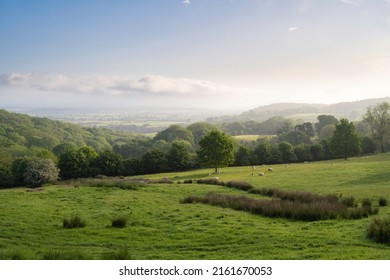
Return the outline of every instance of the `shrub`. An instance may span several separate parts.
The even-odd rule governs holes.
[[[371,201],[367,198],[365,198],[362,203],[362,207],[372,207],[372,205]]]
[[[337,200],[336,196],[311,196],[307,193],[293,192],[288,195],[284,196],[274,191],[273,193],[288,199],[272,200],[258,200],[250,198],[246,196],[237,196],[209,193],[204,196],[190,196],[183,199],[181,203],[201,203],[248,212],[269,217],[278,217],[296,220],[310,221],[341,218],[358,219],[374,214],[378,213],[378,208],[373,208],[367,205],[359,208],[348,208],[343,204]],[[269,192],[266,188],[265,192]]]
[[[378,203],[380,207],[384,207],[388,205],[388,202],[386,198],[382,197],[380,199],[379,197]]]
[[[63,227],[66,228],[80,228],[85,227],[86,223],[82,218],[77,215],[75,215],[70,218],[71,219],[66,219],[66,217],[63,221]]]
[[[298,191],[288,191],[272,188],[263,188],[261,189],[254,189],[250,190],[250,193],[259,194],[265,196],[278,198],[282,200],[286,200],[299,202],[304,203],[310,203],[323,201],[332,202],[337,202],[338,200],[336,196],[334,195],[319,195],[306,192]]]
[[[120,216],[122,217],[117,217],[112,219],[111,221],[112,227],[118,228],[122,228],[126,227],[127,223],[127,218],[124,216]]]
[[[367,234],[370,239],[378,243],[390,243],[390,218],[385,219],[381,219],[375,218],[369,226]]]
[[[253,187],[250,183],[239,181],[230,181],[226,183],[226,185],[227,187],[239,189],[244,191],[248,191],[254,188]]]
[[[186,181],[185,179],[183,183],[186,184],[193,184],[193,180],[191,179],[187,179]]]
[[[355,198],[351,196],[352,197],[348,197],[342,198],[340,202],[347,207],[355,207]]]
[[[220,179],[214,178],[207,178],[205,179],[198,179],[197,182],[199,184],[218,185],[223,186],[227,185],[224,182],[219,180]]]

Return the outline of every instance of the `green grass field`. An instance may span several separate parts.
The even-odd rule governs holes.
[[[168,177],[174,180],[175,184],[150,184],[135,190],[125,190],[107,187],[89,187],[72,183],[46,186],[34,190],[23,188],[0,190],[0,259],[208,259],[390,259],[390,246],[375,243],[366,237],[366,231],[373,217],[354,220],[342,219],[308,222],[263,217],[244,212],[202,204],[181,204],[180,200],[189,195],[201,195],[211,192],[241,195],[245,192],[220,186],[189,184],[177,184],[178,181],[208,177],[209,169],[195,171],[144,176],[153,179]],[[265,176],[251,175],[252,167],[223,168],[218,176],[222,181],[237,180],[249,182],[255,186],[307,191],[320,194],[334,194],[355,197],[359,203],[365,198],[370,198],[375,206],[379,197],[390,199],[390,153],[374,156],[332,161],[273,166],[273,172],[267,172],[267,167],[258,167],[255,172],[265,172]],[[67,229],[62,226],[63,219],[78,213],[87,223],[84,228]],[[126,228],[111,228],[111,218],[126,216],[128,221]],[[390,206],[380,208],[379,214],[374,217],[386,217],[390,215]],[[249,195],[255,198],[262,199],[259,195]]]
[[[240,141],[245,141],[249,142],[256,141],[260,138],[267,139],[269,139],[275,136],[273,135],[238,135],[236,136],[232,136],[233,139]]]

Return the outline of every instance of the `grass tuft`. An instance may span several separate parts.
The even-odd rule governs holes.
[[[73,215],[70,219],[64,218],[63,221],[63,227],[66,228],[70,229],[73,228],[82,228],[86,226],[86,222],[79,216],[77,215]]]
[[[127,217],[123,216],[119,217],[117,217],[112,219],[111,222],[112,227],[117,228],[125,228],[127,224]]]
[[[367,234],[370,239],[378,243],[390,243],[390,218],[383,219],[375,218],[369,226]]]

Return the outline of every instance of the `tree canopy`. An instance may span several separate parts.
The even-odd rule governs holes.
[[[233,141],[227,136],[223,133],[217,130],[213,130],[203,137],[199,142],[200,148],[198,152],[199,161],[204,165],[213,167],[217,174],[219,166],[226,166],[233,162],[234,158],[234,152],[233,154],[234,146]]]
[[[330,142],[331,151],[334,156],[344,158],[345,160],[349,157],[354,156],[360,154],[361,150],[360,141],[353,122],[350,122],[346,119],[341,119],[339,124],[336,125],[336,128]]]

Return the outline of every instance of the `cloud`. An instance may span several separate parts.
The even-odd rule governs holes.
[[[357,6],[355,5],[360,5],[360,1],[358,0],[339,0],[342,2],[346,4],[352,5]]]
[[[0,75],[0,87],[2,86],[37,89],[41,91],[54,91],[77,93],[82,94],[125,95],[137,93],[141,93],[150,95],[169,96],[216,96],[230,94],[239,91],[236,89],[207,81],[181,78],[172,78],[159,75],[146,75],[137,80],[114,77],[108,77],[100,76],[85,78],[75,78],[63,75],[45,75],[29,73],[14,73]]]
[[[191,2],[190,0],[189,0],[183,0],[182,3],[187,5],[192,3]]]
[[[291,32],[299,30],[299,27],[290,27],[289,26],[288,31],[292,31]]]

